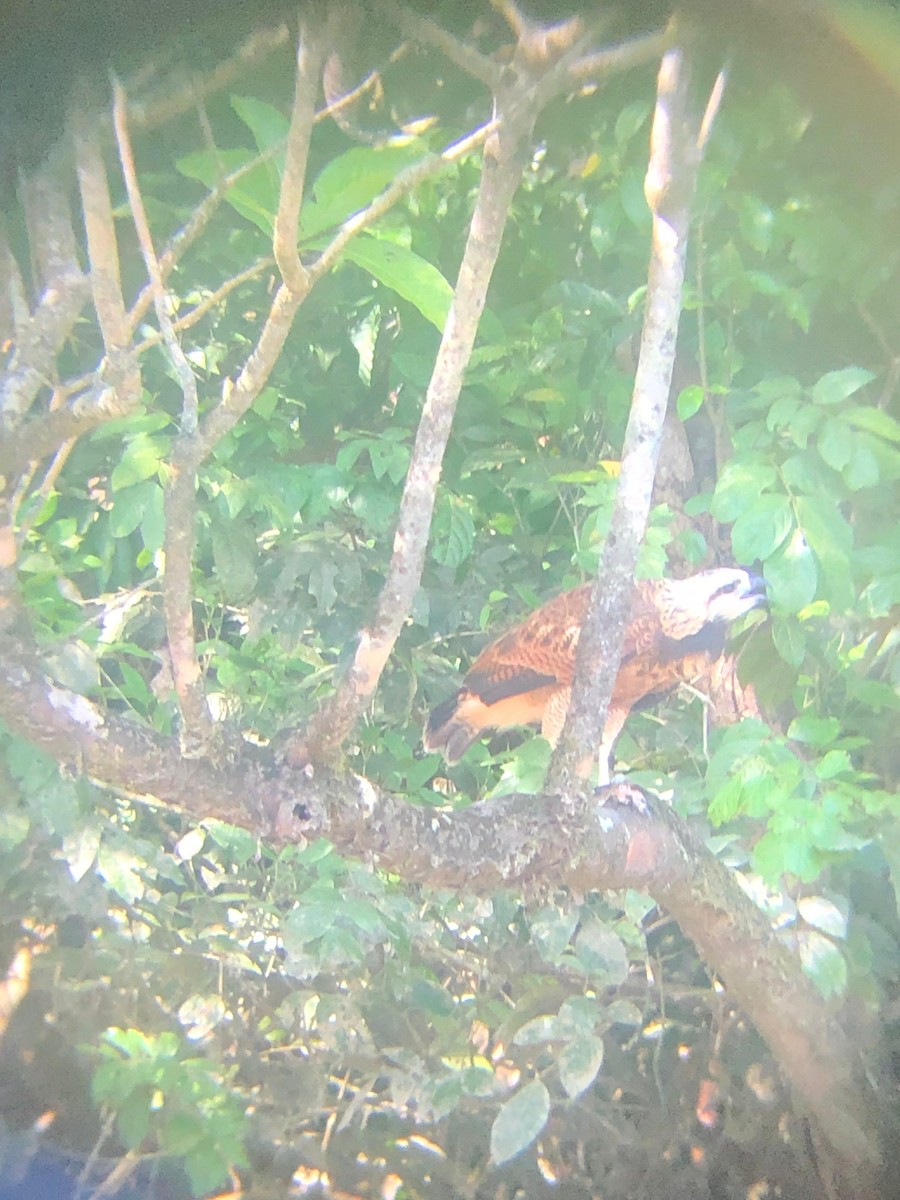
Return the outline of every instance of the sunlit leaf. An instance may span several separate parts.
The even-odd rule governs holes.
[[[567,1094],[573,1098],[585,1091],[595,1080],[603,1063],[604,1053],[604,1044],[602,1038],[588,1035],[574,1038],[567,1044],[560,1055],[559,1062],[560,1079]]]
[[[534,1079],[523,1087],[505,1102],[494,1121],[491,1129],[490,1144],[491,1161],[498,1167],[513,1158],[533,1142],[546,1125],[550,1109],[550,1098],[546,1087],[540,1079]]]

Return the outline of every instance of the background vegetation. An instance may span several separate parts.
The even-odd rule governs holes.
[[[114,787],[11,730],[2,735],[4,814],[0,837],[4,961],[31,978],[3,1041],[0,1100],[14,1159],[27,1155],[41,1114],[54,1114],[46,1137],[77,1161],[87,1190],[111,1172],[207,1195],[239,1171],[246,1188],[342,1189],[372,1195],[746,1196],[759,1182],[787,1197],[821,1194],[814,1161],[768,1049],[665,913],[640,891],[576,895],[549,876],[528,892],[414,885],[328,840],[279,844],[211,815],[202,821]],[[640,571],[681,574],[729,560],[761,566],[770,587],[772,618],[745,641],[740,672],[756,686],[764,718],[706,730],[701,698],[681,695],[631,719],[617,756],[633,780],[665,792],[769,914],[890,1095],[898,981],[897,616],[900,594],[896,176],[848,175],[846,154],[812,102],[738,58],[699,179],[667,444]],[[347,749],[347,768],[416,807],[457,808],[506,792],[539,792],[548,747],[519,733],[479,744],[452,770],[420,751],[421,722],[492,632],[593,571],[609,521],[645,298],[650,218],[643,195],[656,63],[555,101],[543,112],[494,275],[447,452],[421,586],[376,696]],[[476,151],[430,175],[357,238],[303,302],[264,389],[198,468],[192,612],[204,682],[215,720],[250,743],[275,743],[316,711],[351,658],[386,573],[402,487],[481,173]],[[133,337],[142,344],[140,402],[6,477],[15,551],[14,636],[34,642],[49,680],[127,723],[173,737],[178,731],[161,586],[167,498],[184,418],[184,388],[148,308]],[[270,255],[293,84],[293,42],[285,37],[264,61],[166,123],[134,137],[139,185],[158,250],[186,225],[225,175],[263,156],[228,189],[165,280],[171,319],[220,298],[178,336],[207,414],[257,343],[279,276]],[[391,65],[394,30],[356,52],[384,74],[383,108],[353,121],[433,116],[425,132],[369,143],[324,119],[313,132],[299,242],[305,262],[406,168],[489,117],[488,95],[433,48],[414,43]],[[106,349],[95,314],[86,309],[54,354],[55,374],[37,391],[34,414],[50,413],[69,383],[94,372]],[[114,149],[104,143],[127,305],[147,282]],[[35,308],[43,285],[27,208],[9,202],[4,239]],[[491,54],[510,38],[498,16],[467,26],[448,22]],[[10,336],[7,365],[14,381],[22,342]]]

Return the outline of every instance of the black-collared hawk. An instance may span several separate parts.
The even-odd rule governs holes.
[[[539,723],[542,735],[554,746],[562,730],[570,700],[578,639],[589,607],[591,585],[587,583],[550,600],[484,650],[469,669],[457,693],[431,711],[422,739],[426,751],[440,751],[449,764],[459,760],[471,743],[489,731]],[[681,684],[699,680],[722,653],[730,623],[766,602],[764,581],[741,568],[713,568],[681,580],[663,579],[636,581],[620,664],[598,753],[602,779],[628,714],[639,702],[662,695]]]

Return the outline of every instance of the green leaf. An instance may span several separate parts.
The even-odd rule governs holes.
[[[339,905],[336,899],[332,902],[316,901],[302,904],[290,912],[283,921],[281,933],[286,951],[290,954],[305,950],[308,944],[332,929],[339,915]]]
[[[833,717],[825,718],[805,714],[793,719],[788,728],[787,735],[791,740],[817,747],[829,746],[836,740],[840,733],[840,723],[838,719]]]
[[[805,633],[803,627],[795,621],[784,620],[773,623],[772,630],[772,639],[776,650],[783,661],[793,667],[799,668],[803,662],[806,654],[807,645]]]
[[[799,935],[799,947],[801,963],[805,972],[814,982],[822,995],[826,998],[845,994],[847,986],[847,963],[839,947],[829,938],[815,930],[804,931]]]
[[[270,163],[262,163],[243,175],[238,183],[228,189],[225,198],[230,206],[241,216],[258,228],[269,240],[272,236],[279,191],[277,177]],[[179,172],[203,183],[212,191],[218,186],[223,173],[232,174],[255,157],[246,149],[226,150],[200,151],[180,158],[175,164]]]
[[[232,95],[230,101],[232,108],[248,127],[252,133],[258,149],[261,153],[270,150],[286,140],[289,129],[289,120],[279,109],[252,96],[242,96]]]
[[[557,1016],[552,1014],[543,1014],[530,1019],[517,1029],[512,1040],[514,1045],[533,1046],[559,1039],[561,1035]]]
[[[651,108],[645,100],[631,102],[622,107],[617,116],[614,129],[615,140],[618,147],[626,146],[644,126],[649,119]]]
[[[862,367],[851,366],[843,369],[831,372],[821,377],[812,389],[812,396],[816,403],[827,405],[840,403],[865,386],[874,378],[874,373]]]
[[[775,606],[789,613],[798,613],[814,600],[818,581],[818,571],[815,558],[800,528],[795,528],[788,539],[766,560],[764,570],[770,597]],[[785,661],[793,661],[788,657]]]
[[[534,1079],[523,1087],[503,1104],[493,1123],[490,1138],[490,1156],[492,1164],[500,1166],[512,1159],[533,1142],[545,1128],[550,1113],[550,1098],[546,1087],[540,1079]]]
[[[550,907],[541,909],[532,919],[530,923],[531,938],[544,960],[551,964],[557,964],[568,945],[579,919],[579,910],[574,907],[561,910]]]
[[[398,244],[363,235],[349,244],[345,251],[346,257],[368,272],[384,285],[415,306],[430,323],[443,332],[453,293],[450,285],[438,269],[425,259],[408,248]]]
[[[112,472],[110,482],[114,491],[126,488],[147,479],[157,474],[166,450],[166,444],[163,439],[140,434],[126,443],[121,457]]]
[[[374,904],[367,900],[360,898],[349,897],[344,899],[340,914],[364,932],[378,939],[384,939],[387,935],[387,929],[380,913]]]
[[[876,486],[879,482],[881,473],[878,460],[870,447],[858,437],[853,439],[851,457],[842,470],[843,481],[852,492]]]
[[[881,409],[869,406],[851,406],[843,412],[844,418],[848,423],[888,441],[900,444],[900,421]]]
[[[789,499],[783,494],[766,494],[758,497],[737,519],[732,528],[732,550],[737,561],[747,563],[766,559],[785,542],[794,524],[794,517]]]
[[[223,1155],[221,1147],[213,1140],[203,1142],[185,1157],[184,1164],[191,1188],[195,1196],[202,1196],[228,1181],[228,1167],[237,1164],[228,1161],[228,1157]],[[231,1158],[238,1147],[233,1145]]]
[[[420,148],[414,145],[403,146],[355,147],[329,162],[316,178],[310,190],[310,200],[303,205],[300,220],[300,239],[305,241],[341,224],[349,217],[367,207],[405,168],[421,157]]]
[[[127,537],[139,526],[144,516],[146,506],[154,490],[159,488],[158,482],[148,479],[129,487],[123,487],[115,497],[109,517],[109,525],[111,536],[115,538]]]
[[[130,1092],[117,1106],[116,1119],[118,1131],[126,1147],[131,1150],[137,1150],[149,1132],[150,1120],[150,1096],[148,1088],[142,1087]]]
[[[427,979],[417,979],[409,990],[409,1002],[411,1007],[419,1009],[435,1017],[446,1017],[451,1015],[456,1008],[453,999],[445,989]]]
[[[97,853],[97,871],[111,889],[128,903],[134,903],[143,897],[146,886],[138,873],[140,860],[126,851],[103,843]]]
[[[210,839],[224,852],[225,860],[237,866],[243,866],[257,853],[259,846],[258,840],[253,834],[215,818],[209,818],[203,822]]]
[[[174,1155],[183,1155],[204,1140],[206,1133],[206,1126],[202,1117],[197,1113],[180,1111],[172,1113],[163,1123],[160,1133],[160,1148],[162,1152]]]
[[[592,1034],[575,1038],[563,1049],[559,1059],[560,1080],[568,1096],[574,1098],[584,1092],[594,1081],[602,1066],[604,1054],[604,1044],[603,1039]]]
[[[803,896],[798,902],[799,913],[805,922],[832,938],[845,939],[847,934],[847,913],[830,899],[820,896]]]
[[[820,454],[825,462],[835,470],[840,472],[851,458],[853,445],[856,436],[848,425],[839,418],[831,418],[825,422],[820,431],[817,444]]]
[[[815,497],[796,497],[795,502],[799,524],[807,541],[823,568],[819,589],[838,609],[850,609],[855,601],[855,590],[850,571],[850,555],[853,545],[853,531],[840,511],[836,499],[819,494]]]
[[[257,585],[256,561],[257,557],[257,545],[253,530],[249,523],[232,519],[228,523],[216,521],[211,532],[213,558],[219,585],[225,598],[232,603],[239,603],[251,597]]]
[[[734,521],[775,482],[777,476],[775,468],[769,463],[761,459],[751,461],[733,460],[726,465],[719,478],[711,505],[711,510],[716,519],[725,523]]]
[[[145,496],[143,511],[140,523],[141,537],[145,550],[152,555],[162,547],[165,533],[164,496],[163,488],[154,481],[146,485],[150,489]]]
[[[434,560],[444,566],[455,569],[468,559],[472,551],[475,538],[475,528],[471,514],[458,500],[450,499],[438,508],[432,531],[434,542],[432,552]]]
[[[697,413],[703,404],[704,394],[702,387],[693,385],[683,389],[678,395],[676,403],[677,413],[681,420],[685,421]]]
[[[621,940],[611,929],[595,918],[590,918],[581,925],[574,946],[576,959],[585,971],[589,975],[599,984],[610,986],[623,983],[628,973],[628,956],[624,945]]]

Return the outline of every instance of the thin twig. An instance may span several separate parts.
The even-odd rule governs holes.
[[[421,16],[394,0],[382,0],[381,9],[389,18],[393,20],[404,35],[440,50],[448,59],[466,73],[480,80],[493,93],[500,86],[501,65],[460,40],[429,19]]]
[[[273,239],[275,258],[285,284],[297,295],[305,297],[309,287],[307,273],[300,260],[298,248],[299,215],[302,204],[314,110],[324,57],[323,42],[329,40],[327,28],[324,37],[312,37],[308,23],[301,24],[298,42],[295,88]]]
[[[126,98],[121,84],[115,81],[113,92],[113,123],[133,220],[150,283],[159,327],[172,365],[182,386],[182,431],[173,449],[170,473],[164,492],[165,526],[164,543],[165,561],[163,603],[170,660],[182,722],[182,750],[188,756],[201,757],[210,751],[218,739],[204,694],[202,672],[196,648],[193,613],[192,574],[196,510],[196,482],[191,449],[197,431],[199,406],[196,378],[173,329],[163,281],[139,187],[128,126]]]
[[[127,102],[124,89],[119,81],[115,81],[113,87],[113,119],[117,145],[132,216],[142,255],[148,274],[158,323],[174,370],[181,386],[183,399],[181,420],[183,433],[190,436],[197,432],[199,405],[196,378],[173,329],[164,282],[149,226],[137,176],[128,123]]]

